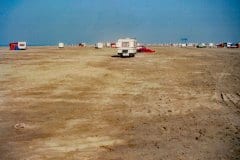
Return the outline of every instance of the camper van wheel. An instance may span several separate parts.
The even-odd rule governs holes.
[[[136,55],[134,54],[130,54],[130,57],[134,57]]]

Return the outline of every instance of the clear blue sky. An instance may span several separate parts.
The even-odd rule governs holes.
[[[223,41],[236,42],[240,41],[240,0],[0,0],[0,45],[7,44],[11,41],[26,41],[31,44],[55,44],[61,41],[68,43],[76,43],[81,42],[94,43],[98,41],[110,41],[118,39],[120,37],[136,37],[140,42],[151,43],[180,42],[181,38],[186,37],[193,42],[219,42]]]

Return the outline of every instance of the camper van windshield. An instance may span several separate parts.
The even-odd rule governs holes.
[[[129,42],[122,42],[122,47],[129,47]]]

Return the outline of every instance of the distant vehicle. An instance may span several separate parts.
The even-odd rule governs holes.
[[[119,56],[124,57],[134,57],[137,52],[137,40],[132,38],[126,38],[124,39],[119,39],[116,45],[118,49],[117,50]]]
[[[156,51],[154,50],[153,50],[144,46],[138,46],[137,48],[137,52],[151,53],[154,53]]]
[[[82,47],[86,47],[86,43],[79,43],[79,46]]]
[[[226,46],[227,48],[231,48],[231,47],[233,44],[229,42],[228,42]]]
[[[18,46],[19,50],[26,50],[27,48],[27,43],[25,42],[18,42]]]
[[[9,49],[12,50],[18,50],[18,43],[17,42],[13,42],[9,44]]]
[[[64,48],[64,43],[61,42],[58,44],[58,48]]]
[[[187,47],[187,44],[186,43],[182,43],[181,46],[182,47]]]
[[[223,48],[224,47],[224,43],[221,43],[216,45],[218,49],[219,48]]]
[[[228,42],[227,44],[226,42],[224,43],[217,44],[217,48],[239,48],[240,44],[239,46],[239,43],[232,43]]]
[[[9,46],[10,50],[26,50],[27,48],[27,43],[25,42],[13,42],[15,43],[10,43]]]
[[[105,43],[105,46],[108,48],[112,47],[111,46],[111,44],[112,43],[109,42]]]
[[[238,44],[237,44],[232,43],[228,45],[227,48],[239,48]]]
[[[214,48],[214,43],[209,43],[208,46],[210,48]]]
[[[111,48],[116,48],[116,43],[111,43]]]
[[[207,47],[205,43],[201,43],[197,45],[197,48],[206,48]]]
[[[102,49],[104,46],[104,44],[100,42],[99,41],[96,45],[95,43],[95,48],[98,49]]]

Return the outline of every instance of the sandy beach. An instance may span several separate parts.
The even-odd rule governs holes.
[[[107,48],[101,49],[96,49],[88,47],[68,47],[61,49],[54,47],[30,47],[25,51],[11,51],[7,48],[0,48],[0,160],[124,160],[191,160],[222,160],[239,159],[240,149],[240,49],[229,49],[207,48],[201,49],[191,48],[155,47],[156,53],[152,54],[139,53],[133,58],[121,58],[116,56],[116,49]]]

